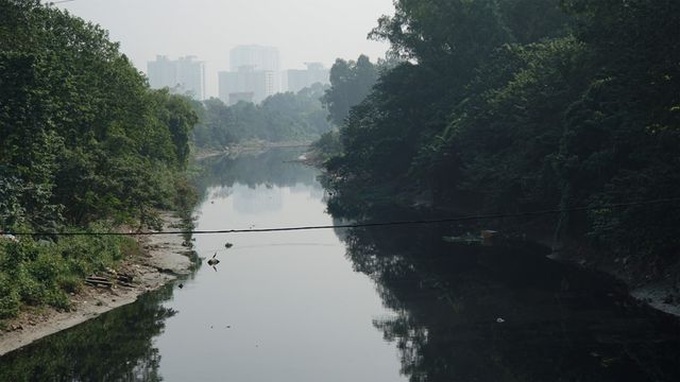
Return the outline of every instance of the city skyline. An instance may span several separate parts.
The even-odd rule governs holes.
[[[277,47],[254,45],[243,45],[231,49],[229,54],[230,70],[217,72],[218,90],[217,97],[227,104],[233,104],[240,100],[249,101],[259,103],[267,97],[280,92],[297,92],[316,83],[329,84],[330,69],[318,62],[305,62],[305,69],[280,69],[279,54]],[[187,95],[197,100],[203,100],[211,97],[205,95],[206,81],[205,68],[202,61],[196,61],[197,57],[193,56],[183,56],[175,59],[164,55],[157,55],[155,60],[147,62],[147,76],[150,87],[155,89],[168,88],[172,93]]]
[[[303,69],[306,62],[320,62],[329,68],[337,58],[356,60],[360,54],[367,54],[373,61],[383,56],[388,47],[388,43],[367,40],[366,36],[377,25],[379,16],[393,14],[394,10],[391,0],[348,0],[341,2],[326,0],[231,0],[227,2],[215,0],[147,0],[143,1],[133,0],[78,0],[54,5],[109,31],[110,40],[120,42],[120,49],[140,71],[146,71],[146,64],[158,55],[165,55],[170,57],[195,56],[205,62],[206,80],[206,96],[217,96],[217,72],[229,69],[228,51],[236,46],[253,44],[278,47],[281,53],[281,69]]]
[[[218,72],[218,97],[224,102],[230,105],[242,100],[258,103],[268,97],[281,91],[280,70],[280,60],[278,48],[270,46],[252,45],[240,45],[230,50],[229,54],[230,70]]]

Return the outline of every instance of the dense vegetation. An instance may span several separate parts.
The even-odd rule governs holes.
[[[378,66],[370,62],[370,59],[364,55],[360,55],[356,61],[351,60],[337,59],[330,71],[330,77],[331,87],[327,89],[322,98],[322,102],[328,111],[330,120],[337,126],[341,126],[349,114],[350,109],[360,103],[370,92],[378,77]]]
[[[356,61],[350,60],[348,61],[338,58],[331,69],[330,76],[331,87],[327,88],[321,100],[328,113],[328,119],[335,127],[343,125],[348,117],[351,109],[361,103],[368,95],[378,79],[380,71],[388,70],[392,62],[379,59],[377,64],[373,64],[367,56],[361,54]],[[334,156],[341,154],[342,150],[337,127],[323,134],[317,141],[312,143],[311,152],[316,162],[322,162]]]
[[[587,240],[593,247],[626,265],[646,265],[646,275],[660,276],[660,271],[677,262],[680,245],[677,189],[680,184],[680,5],[677,1],[541,0],[396,0],[394,15],[382,17],[370,36],[389,41],[402,63],[381,75],[366,100],[352,109],[339,132],[343,152],[326,162],[329,183],[345,204],[359,211],[396,199],[402,204],[424,203],[452,213],[510,213],[560,208],[564,212],[550,223],[563,239]],[[331,201],[331,209],[339,207],[340,198]],[[611,205],[642,202],[617,208]],[[588,211],[568,211],[585,206]]]
[[[4,234],[0,239],[0,320],[17,314],[21,304],[39,305],[45,303],[66,309],[70,303],[66,294],[77,290],[84,275],[110,265],[136,249],[133,241],[118,238],[90,236],[64,237],[56,235],[61,232],[109,230],[122,224],[141,228],[158,224],[157,209],[191,205],[192,192],[182,175],[188,161],[190,130],[198,119],[187,100],[164,91],[151,91],[143,75],[137,71],[102,29],[36,0],[0,0],[0,230]],[[20,234],[17,239],[5,234]],[[38,231],[37,235],[20,235]]]
[[[317,83],[296,93],[289,92],[272,95],[257,105],[249,102],[241,102],[227,107],[220,99],[212,98],[201,103],[195,103],[194,106],[201,117],[200,122],[193,131],[193,141],[198,148],[204,149],[221,150],[227,147],[251,141],[282,142],[306,142],[316,139],[322,134],[329,131],[331,127],[327,119],[327,112],[323,109],[320,99],[324,92],[324,88],[321,84]]]

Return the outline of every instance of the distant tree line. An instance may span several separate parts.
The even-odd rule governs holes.
[[[564,209],[553,227],[564,237],[587,238],[593,247],[659,270],[677,262],[680,244],[680,203],[675,201],[611,208],[615,204],[677,198],[680,179],[680,2],[670,0],[648,1],[571,0],[396,0],[394,15],[382,17],[370,37],[391,42],[392,54],[402,62],[381,74],[363,101],[344,116],[339,134],[341,152],[327,161],[328,185],[336,191],[331,208],[342,202],[358,211],[386,202],[411,205],[417,200],[453,213],[508,213],[549,209]],[[591,207],[587,212],[567,212],[574,207]],[[332,88],[340,86],[337,77],[331,81]],[[344,70],[343,66],[333,66],[335,72]]]
[[[289,92],[281,93],[270,96],[257,105],[249,102],[242,101],[236,104],[228,106],[215,97],[202,102],[195,102],[194,107],[201,120],[192,132],[192,139],[197,148],[206,149],[221,150],[227,147],[250,141],[283,142],[308,142],[316,139],[322,134],[330,130],[331,126],[327,118],[327,112],[322,106],[320,99],[324,93],[324,86],[317,83],[296,93]]]
[[[0,319],[16,314],[19,303],[39,304],[45,302],[62,307],[68,307],[68,299],[64,292],[78,289],[80,277],[123,257],[126,248],[132,250],[131,244],[122,240],[95,237],[66,239],[50,235],[72,230],[109,229],[113,226],[127,224],[135,227],[158,226],[158,208],[172,208],[195,199],[183,175],[190,153],[190,131],[198,119],[190,103],[181,97],[150,89],[145,78],[118,49],[118,44],[110,41],[106,31],[49,5],[41,5],[38,0],[0,0],[0,230],[4,234],[0,238]],[[5,235],[19,232],[42,232],[38,237],[22,236],[16,241]]]

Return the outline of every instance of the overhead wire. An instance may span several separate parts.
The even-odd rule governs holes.
[[[389,221],[323,225],[315,225],[280,227],[233,229],[199,230],[146,231],[120,232],[111,231],[97,232],[88,231],[68,232],[10,232],[16,236],[139,236],[181,234],[201,235],[220,234],[258,233],[271,232],[303,231],[312,230],[382,227],[393,226],[416,225],[450,223],[479,220],[487,220],[507,218],[535,217],[537,216],[602,209],[613,209],[636,206],[660,204],[680,202],[680,197],[611,204],[607,205],[574,207],[563,209],[551,209],[512,213],[499,213],[461,216],[445,218]]]

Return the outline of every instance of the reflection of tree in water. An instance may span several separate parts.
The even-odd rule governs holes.
[[[208,196],[207,194],[208,198],[227,198],[232,195],[233,191],[234,190],[230,187],[215,187],[210,189],[211,191],[209,195]]]
[[[676,361],[680,355],[680,326],[676,320],[650,310],[634,307],[626,297],[619,297],[616,285],[598,275],[557,264],[527,250],[492,247],[465,247],[443,242],[438,228],[393,227],[350,230],[345,240],[355,269],[371,276],[376,282],[385,305],[397,312],[396,317],[378,320],[373,324],[383,332],[386,340],[394,341],[401,355],[403,373],[413,381],[680,381],[680,368]]]
[[[153,348],[153,338],[163,332],[166,319],[173,316],[176,312],[161,305],[162,301],[169,299],[172,295],[172,286],[167,286],[158,291],[144,295],[135,303],[114,310],[88,322],[63,332],[58,333],[0,358],[0,381],[158,381],[163,380],[159,373],[160,356],[157,348]]]
[[[348,236],[348,229],[346,228],[337,228],[337,226],[346,225],[353,223],[353,221],[343,219],[334,217],[333,216],[332,221],[334,226],[336,226],[333,230],[335,234],[341,242],[346,243]]]
[[[197,182],[200,195],[204,195],[209,186],[217,185],[230,187],[237,183],[245,184],[252,188],[262,185],[286,187],[293,186],[299,183],[309,186],[320,188],[316,179],[319,171],[311,167],[290,162],[304,152],[303,148],[272,149],[260,154],[242,155],[236,158],[231,158],[227,156],[212,157],[201,161],[202,173]]]

